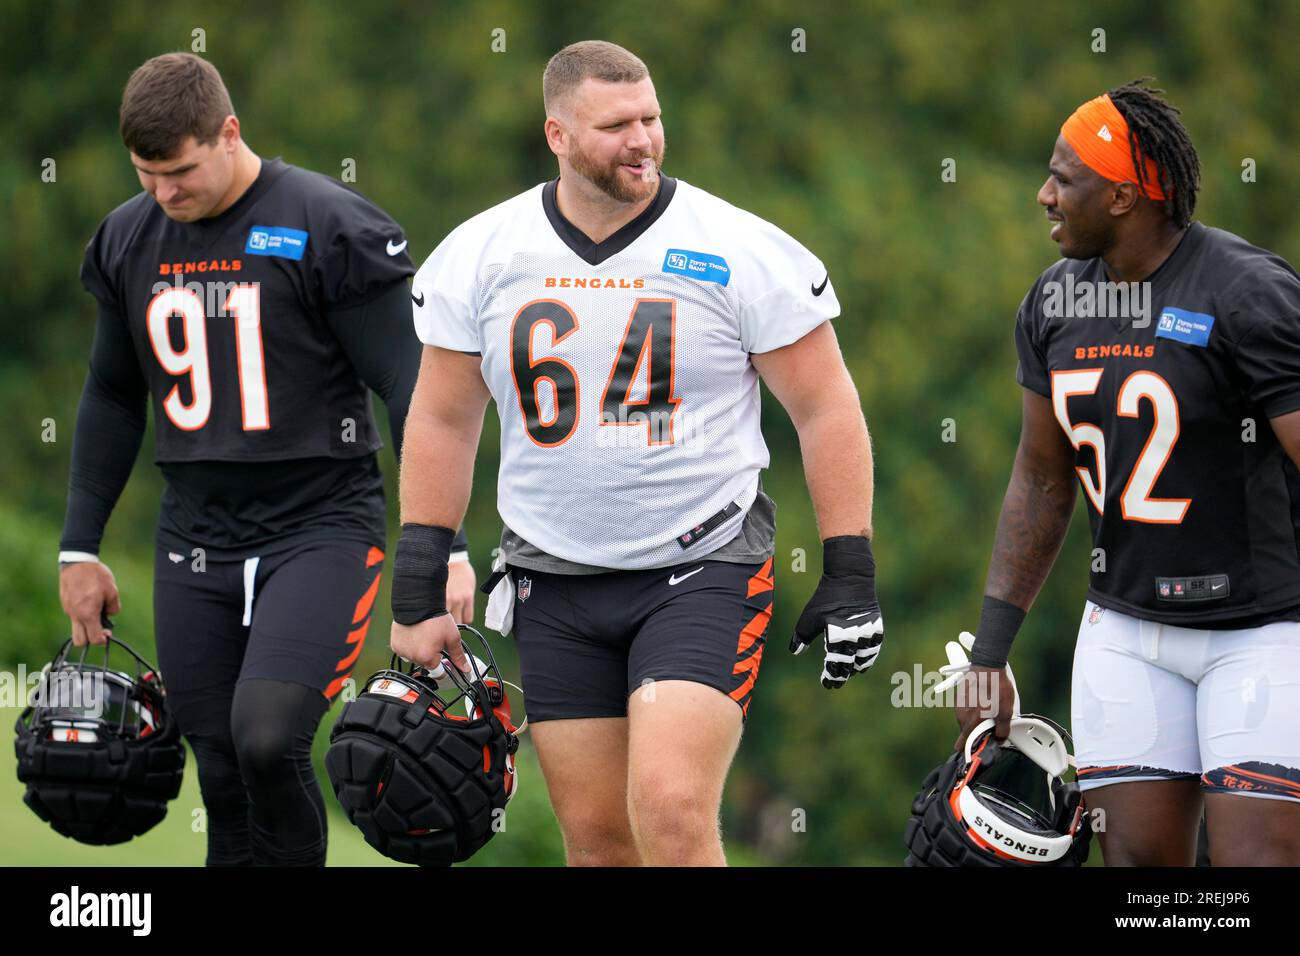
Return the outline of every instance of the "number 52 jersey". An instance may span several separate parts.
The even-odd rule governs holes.
[[[1021,305],[1015,332],[1021,384],[1048,398],[1065,436],[1075,448],[1076,468],[1091,522],[1094,547],[1089,599],[1143,619],[1197,628],[1245,627],[1281,619],[1300,619],[1300,479],[1268,420],[1300,409],[1300,278],[1286,261],[1227,232],[1193,222],[1176,249],[1145,283],[1108,284],[1102,260],[1061,260],[1042,274]]]
[[[706,555],[734,538],[757,493],[759,474],[770,460],[760,429],[759,379],[749,356],[791,344],[840,311],[825,268],[815,256],[775,226],[680,180],[661,176],[657,196],[642,214],[600,243],[594,243],[563,217],[556,202],[557,181],[542,184],[463,223],[444,240],[418,271],[412,286],[416,332],[425,344],[482,356],[482,375],[496,403],[502,425],[497,508],[509,529],[549,555],[582,564],[617,569],[661,568]]]

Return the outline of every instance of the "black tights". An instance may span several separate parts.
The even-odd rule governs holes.
[[[208,851],[206,863],[210,866],[265,865],[296,866],[324,866],[326,856],[327,836],[325,806],[311,761],[312,741],[329,703],[320,692],[300,684],[264,679],[245,679],[238,684],[233,699],[229,734],[223,735],[187,734],[197,762],[200,784],[207,813]]]

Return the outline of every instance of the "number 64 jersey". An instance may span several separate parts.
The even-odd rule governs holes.
[[[412,286],[416,331],[425,344],[482,355],[482,374],[496,402],[502,426],[497,508],[509,529],[549,555],[579,564],[616,569],[665,567],[705,556],[733,539],[757,494],[759,475],[770,459],[760,429],[759,381],[749,355],[788,346],[840,311],[825,268],[807,249],[772,225],[680,180],[661,176],[658,195],[641,215],[602,242],[595,244],[562,216],[556,202],[556,181],[542,184],[469,220],[452,232],[419,269]]]
[[[1016,331],[1020,383],[1050,399],[1059,425],[1076,450],[1076,468],[1091,522],[1094,545],[1089,596],[1095,603],[1147,620],[1204,629],[1253,626],[1281,619],[1300,620],[1300,483],[1295,466],[1277,440],[1268,420],[1300,409],[1300,278],[1286,261],[1227,232],[1193,222],[1172,254],[1144,283],[1108,284],[1102,260],[1061,260],[1042,274],[1021,305]]]

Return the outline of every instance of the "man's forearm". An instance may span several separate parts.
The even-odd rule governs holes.
[[[430,525],[458,529],[467,509],[471,491],[474,462],[489,394],[480,374],[478,357],[427,347],[423,351],[419,378],[413,393],[406,421],[399,485],[401,519],[404,524]]]
[[[1027,611],[1047,578],[1061,547],[1072,516],[1076,487],[1073,475],[1055,477],[1036,473],[1018,461],[1013,470],[998,523],[985,590],[985,595]]]
[[[412,414],[407,417],[400,477],[401,522],[459,528],[467,510],[472,484],[473,468],[480,428],[476,428],[471,436],[430,415]]]
[[[806,479],[816,515],[821,539],[844,535],[872,536],[873,461],[868,431],[855,393],[810,416],[798,429]]]

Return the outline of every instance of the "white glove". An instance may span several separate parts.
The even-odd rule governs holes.
[[[955,686],[960,682],[964,674],[969,671],[971,666],[967,652],[973,647],[975,636],[966,630],[959,635],[959,641],[948,641],[945,646],[947,657],[949,663],[939,668],[940,673],[946,676],[934,688],[935,693],[942,693]],[[1011,683],[1014,695],[1013,718],[1020,715],[1020,700],[1014,677],[1008,662],[1006,666],[1006,674]]]

